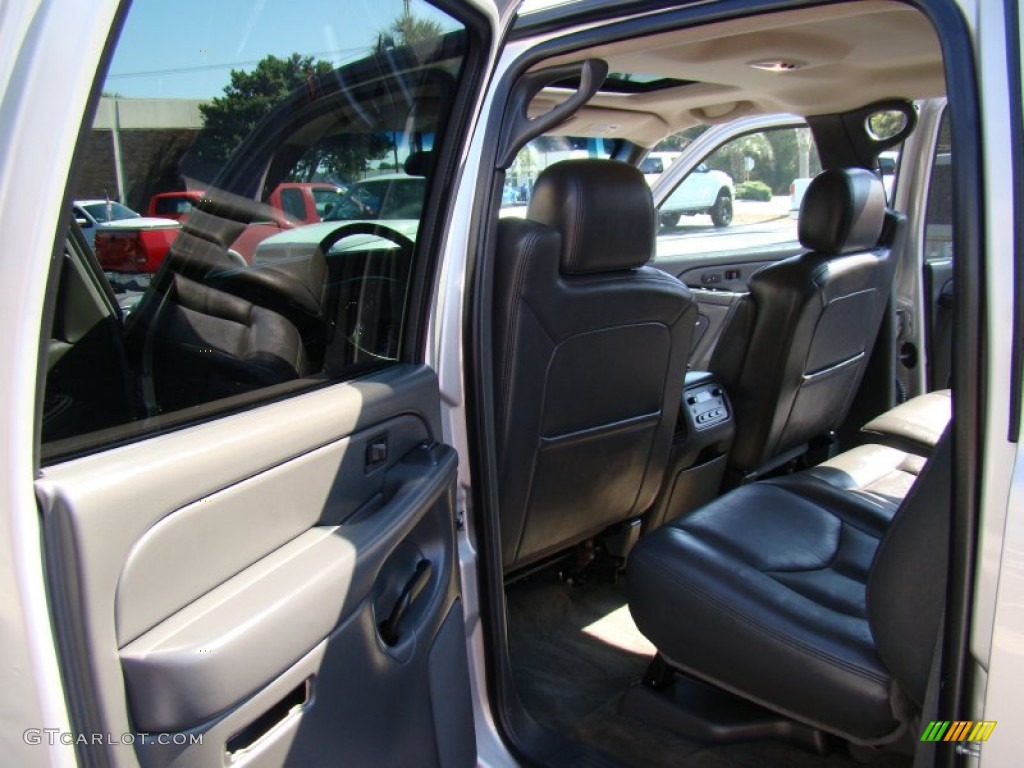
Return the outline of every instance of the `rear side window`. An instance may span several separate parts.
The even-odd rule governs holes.
[[[190,212],[192,205],[190,199],[185,197],[163,197],[156,199],[153,209],[156,216],[181,216],[186,215]]]
[[[660,174],[664,172],[664,165],[661,158],[653,158],[649,157],[644,159],[641,164],[640,169],[645,175],[650,174]]]
[[[947,110],[943,115],[933,158],[928,190],[927,209],[925,223],[925,259],[929,261],[953,258],[952,234],[953,206],[952,200],[951,167],[952,152],[950,123]]]
[[[198,0],[133,2],[109,67],[72,194],[101,224],[83,238],[69,231],[61,274],[56,276],[57,310],[49,341],[42,437],[44,461],[67,456],[395,364],[401,358],[420,221],[429,192],[443,183],[433,175],[434,157],[444,142],[467,56],[468,36],[460,21],[421,0],[313,0],[298,10],[290,0],[253,0],[229,5]],[[326,190],[315,197],[317,212],[328,221],[310,224],[302,191],[292,186],[272,195],[284,183]],[[179,214],[176,218],[134,219],[157,194],[189,193],[157,200],[155,216]]]
[[[660,203],[656,259],[663,261],[722,255],[763,256],[769,260],[787,250],[798,251],[797,220],[803,195],[812,178],[822,169],[810,128],[800,126],[772,128],[745,134],[726,141],[701,160]],[[672,148],[684,148],[693,137],[688,131],[668,139]]]

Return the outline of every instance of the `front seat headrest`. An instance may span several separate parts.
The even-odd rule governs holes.
[[[640,170],[623,162],[597,159],[563,160],[545,169],[536,180],[527,211],[527,218],[556,228],[562,235],[561,273],[580,274],[631,269],[641,266],[652,258],[655,244],[655,213],[650,189]]]
[[[411,176],[428,177],[432,170],[434,157],[432,151],[412,151],[403,164],[403,169],[406,174]]]
[[[885,220],[886,204],[884,188],[880,179],[873,173],[862,168],[829,169],[815,177],[807,188],[801,204],[798,223],[799,239],[803,246],[814,251],[836,255],[872,249],[878,244]]]

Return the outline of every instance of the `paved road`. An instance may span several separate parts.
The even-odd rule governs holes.
[[[790,246],[798,248],[795,219],[789,215],[790,201],[788,196],[779,196],[768,202],[734,201],[734,222],[728,227],[716,229],[708,215],[682,216],[678,226],[658,229],[657,259],[666,259],[699,254],[727,252],[741,254]],[[501,208],[501,217],[525,217],[526,205],[514,205]]]
[[[724,228],[715,228],[707,216],[685,217],[677,227],[659,229],[657,241],[657,256],[661,259],[697,254],[727,252],[741,254],[762,250],[772,250],[789,246],[798,248],[796,222],[786,215],[765,221],[744,224],[739,222]],[[705,224],[701,219],[708,219]]]

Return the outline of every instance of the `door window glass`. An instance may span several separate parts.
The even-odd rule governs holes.
[[[807,127],[788,127],[752,132],[727,141],[702,160],[659,204],[657,260],[667,260],[690,256],[728,253],[743,257],[798,247],[796,221],[804,192],[811,179],[822,169],[810,131]],[[673,137],[664,145],[678,152],[695,136],[692,131],[683,137]]]
[[[120,440],[392,364],[400,358],[420,219],[435,180],[433,170],[463,75],[468,41],[460,22],[420,0],[310,0],[299,13],[288,0],[242,0],[233,3],[136,1],[132,4],[109,67],[73,191],[76,219],[91,216],[88,239],[71,232],[57,290],[58,309],[51,335],[43,426],[44,456],[67,455],[110,440]],[[186,210],[149,203],[160,193],[180,193]],[[326,220],[314,224],[306,202]]]
[[[951,130],[947,110],[942,117],[935,149],[929,183],[925,225],[925,244],[924,257],[927,261],[953,258],[952,231],[953,207],[951,177]]]

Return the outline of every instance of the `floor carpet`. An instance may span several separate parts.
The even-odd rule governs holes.
[[[665,729],[618,714],[618,702],[627,687],[640,679],[655,651],[634,625],[626,607],[624,588],[606,572],[598,572],[584,584],[573,586],[560,581],[554,569],[538,573],[507,587],[510,656],[516,685],[523,704],[537,721],[599,750],[623,764],[640,768],[851,768],[861,765],[843,749],[821,756],[783,742],[765,741],[726,745],[709,745],[689,740]],[[909,759],[887,753],[870,762],[874,768],[907,768]]]

